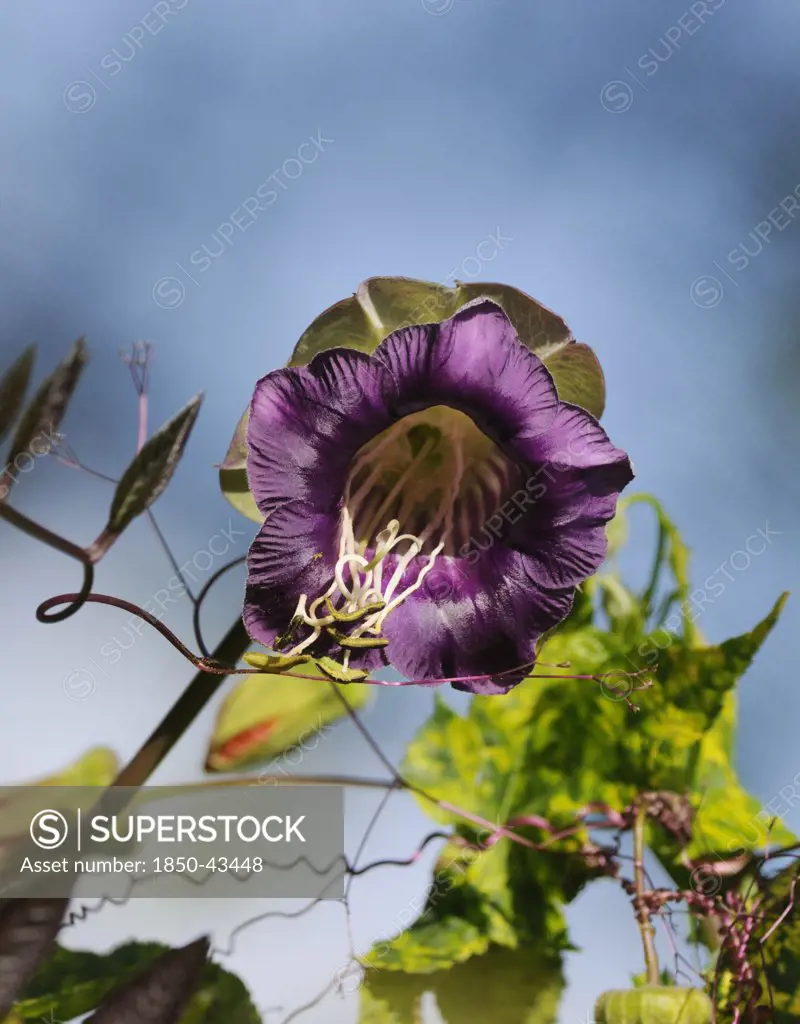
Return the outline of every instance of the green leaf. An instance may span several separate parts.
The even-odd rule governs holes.
[[[674,597],[679,601],[682,611],[681,623],[682,635],[690,647],[698,640],[689,602],[689,552],[677,528],[667,515],[661,503],[652,495],[641,493],[620,498],[619,509],[624,512],[634,504],[647,504],[655,511],[658,524],[658,536],[656,553],[648,584],[641,596],[643,617],[649,619],[654,609],[655,598],[663,581],[662,575],[665,568],[669,568],[675,584]],[[669,605],[663,605],[663,613],[653,625],[661,625]]]
[[[47,454],[59,440],[58,429],[88,359],[88,355],[83,338],[79,338],[66,357],[42,383],[24,413],[16,429],[6,462],[11,465],[21,456],[25,454],[38,457]]]
[[[377,997],[367,988],[361,988],[358,1024],[417,1024],[422,1018],[422,994],[415,992],[417,978],[409,985],[403,980],[399,980],[395,974],[390,977],[389,991],[384,991]]]
[[[800,915],[797,904],[800,887],[797,863],[794,862],[774,879],[770,887],[770,901],[754,937],[755,943],[763,942],[764,963],[757,952],[751,960],[759,975],[757,979],[761,984],[763,993],[759,1003],[765,1007],[770,1007],[770,990],[774,1001],[775,1012],[773,1017],[766,1017],[774,1024],[796,1024],[800,1017]],[[795,907],[767,939],[766,933],[790,905],[794,897]],[[723,953],[723,965],[729,975]]]
[[[111,991],[130,982],[140,972],[152,969],[159,957],[177,953],[160,944],[131,942],[117,948],[106,954],[69,950],[59,947],[26,988],[24,996],[17,1009],[23,1019],[38,1022],[43,1018],[67,1021],[95,1009]],[[260,1017],[242,981],[216,964],[206,961],[199,974],[198,984],[187,1009],[180,1018],[181,1024],[260,1024]],[[206,953],[195,943],[198,956],[191,958],[203,963]]]
[[[685,853],[693,859],[717,858],[726,859],[733,858],[745,851],[756,851],[794,843],[796,837],[761,806],[760,802],[744,789],[733,766],[736,707],[734,692],[728,692],[721,713],[701,741],[700,756],[693,784],[698,805],[693,826],[693,838]]]
[[[598,683],[590,679],[563,678],[570,675],[602,675],[626,667],[625,650],[617,636],[592,627],[552,635],[541,651],[541,662],[549,665],[570,664],[566,669],[541,668],[537,672],[560,677],[551,679],[531,677],[512,692],[513,702],[506,704],[506,698],[491,704],[491,697],[474,700],[470,715],[488,722],[484,728],[495,744],[519,747],[517,775],[519,780],[513,801],[502,808],[504,821],[514,815],[540,815],[558,826],[571,823],[576,812],[589,803],[602,801],[620,809],[630,801],[636,786],[628,765],[638,737],[639,716],[635,718],[623,700],[611,700]],[[620,676],[613,675],[613,684],[619,684]]]
[[[559,903],[564,900],[564,863],[545,853],[534,855],[516,844],[503,842],[484,850],[466,850],[454,840],[443,849],[434,871],[433,882],[418,918],[399,935],[380,941],[362,960],[365,966],[414,974],[441,970],[485,952],[491,944],[513,949],[526,944],[554,956],[567,946],[566,927]]]
[[[733,859],[745,851],[757,851],[792,844],[797,841],[795,835],[764,809],[759,801],[746,791],[739,781],[736,772],[728,766],[703,793],[693,824],[693,838],[686,851],[690,858],[697,859],[715,856],[725,859]]]
[[[418,1024],[424,997],[434,998],[445,1024],[473,1024],[477,1021],[495,1024],[556,1024],[564,983],[560,962],[557,958],[544,957],[535,950],[524,948],[514,951],[492,947],[483,954],[450,969],[422,976],[376,970],[368,970],[362,987],[359,1024]]]
[[[359,959],[363,965],[385,971],[396,971],[408,974],[425,974],[438,970],[450,968],[454,964],[463,962],[486,951],[489,945],[489,939],[481,930],[480,925],[456,916],[450,916],[439,920],[416,924],[393,939],[377,943],[369,953]]]
[[[783,596],[764,620],[750,632],[717,645],[690,649],[682,637],[672,636],[670,645],[659,653],[654,686],[639,697],[640,712],[634,716],[623,700],[614,700],[592,679],[544,679],[533,676],[503,698],[475,697],[466,716],[459,716],[440,702],[410,746],[403,772],[414,784],[442,801],[501,824],[519,815],[539,815],[559,827],[570,824],[578,811],[589,803],[604,802],[619,811],[628,805],[638,791],[691,793],[701,786],[708,790],[708,780],[698,775],[705,737],[721,713],[727,693],[731,692],[777,619],[785,601]],[[622,637],[589,626],[553,635],[541,652],[541,663],[571,663],[565,674],[604,676],[626,666],[630,656]],[[456,809],[427,809],[436,819],[453,823],[460,819]],[[712,798],[707,813],[715,810]]]
[[[620,811],[637,791],[691,792],[698,784],[697,773],[703,738],[721,713],[726,694],[732,691],[776,622],[785,601],[785,594],[761,623],[750,632],[716,645],[689,648],[682,637],[672,636],[670,644],[658,652],[659,659],[653,673],[655,684],[638,699],[641,710],[634,718],[623,702],[610,701],[599,688],[588,682],[567,682],[546,690],[537,705],[535,725],[530,734],[527,766],[531,797],[525,812],[551,816],[557,812],[567,817],[592,800],[604,800]],[[553,650],[552,642],[544,647],[544,661],[570,660],[575,673],[605,673],[625,664],[624,650],[615,649],[615,638],[609,635],[606,664],[589,661],[575,649],[576,638],[566,638]],[[581,739],[574,746],[562,743],[558,726],[566,719]]]
[[[772,609],[762,621],[750,631],[715,646],[689,647],[684,643],[674,642],[659,651],[655,675],[667,699],[678,708],[688,708],[700,711],[709,726],[721,712],[724,695],[731,690],[745,672],[776,623],[788,598],[788,593],[784,593],[778,599]],[[658,647],[654,637],[653,646]]]
[[[493,816],[497,813],[499,796],[497,780],[486,770],[495,754],[501,760],[503,776],[513,767],[514,750],[501,746],[490,748],[485,741],[478,723],[467,717],[462,717],[448,707],[439,695],[435,694],[434,712],[409,744],[401,768],[402,775],[413,785],[444,803],[452,803],[472,813]],[[420,799],[420,806],[435,819],[449,824],[463,820],[458,813],[438,807]]]
[[[294,747],[302,750],[315,748],[325,728],[348,713],[336,693],[343,695],[354,710],[364,707],[373,696],[373,688],[368,685],[337,683],[297,677],[319,675],[316,664],[312,661],[283,673],[262,673],[245,676],[226,697],[219,710],[206,762],[206,770],[217,772],[236,770],[274,759]]]
[[[129,465],[118,485],[113,498],[106,533],[117,536],[137,516],[147,510],[166,488],[174,473],[200,409],[203,395],[198,395],[148,440]]]
[[[435,867],[431,886],[415,920],[396,936],[383,938],[361,960],[365,966],[385,971],[401,971],[407,974],[424,974],[445,969],[486,952],[493,945],[509,948],[536,948],[542,956],[555,956],[569,947],[562,905],[572,900],[592,875],[582,860],[551,851],[533,851],[511,841],[502,841],[484,850],[476,846],[477,831],[465,827],[442,850]],[[410,920],[418,908],[413,907],[403,913]]]
[[[13,424],[21,408],[28,386],[35,358],[36,347],[32,345],[25,350],[0,379],[0,441],[5,437]]]
[[[452,316],[466,303],[484,297],[497,302],[512,322],[521,341],[543,361],[552,375],[561,400],[581,406],[599,419],[605,407],[605,382],[600,365],[590,346],[574,341],[564,320],[518,288],[498,283],[458,282],[454,287],[403,277],[373,277],[362,282],[353,295],[336,303],[321,313],[304,332],[294,349],[289,366],[306,365],[316,354],[335,347],[344,347],[370,353],[391,333],[406,326],[440,322]],[[246,448],[244,442],[247,412],[237,426],[225,460],[220,468],[220,484],[224,495],[240,512],[259,523],[264,520],[249,492],[245,470]]]
[[[89,750],[72,764],[57,772],[37,780],[25,783],[33,791],[27,792],[21,791],[14,797],[5,797],[0,808],[0,846],[9,840],[27,834],[32,816],[42,808],[35,792],[36,787],[106,787],[114,780],[120,764],[113,751],[104,747],[96,747]],[[54,808],[64,811],[76,808],[80,800],[72,799],[65,793],[63,800],[53,800]]]
[[[222,493],[234,508],[248,518],[260,524],[264,521],[264,516],[260,511],[249,488],[246,471],[246,460],[247,456],[246,437],[247,424],[249,417],[249,408],[242,417],[235,431],[224,460],[219,468],[219,480]]]

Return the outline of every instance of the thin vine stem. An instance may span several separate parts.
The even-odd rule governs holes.
[[[633,830],[634,862],[634,874],[636,894],[636,907],[645,960],[647,983],[654,986],[659,984],[659,965],[654,940],[654,931],[650,919],[650,914],[645,901],[646,881],[646,874],[644,861],[645,845],[645,827],[647,816],[647,806],[643,804],[638,807]]]
[[[9,505],[0,501],[0,516],[17,528],[35,539],[84,564],[90,563],[90,557],[87,550],[64,538],[31,519]]]
[[[83,598],[84,603],[102,604],[128,611],[148,623],[166,639],[194,666],[202,672],[223,676],[232,675],[263,674],[265,670],[258,668],[236,668],[235,664],[242,656],[251,642],[248,637],[232,658],[223,659],[217,650],[209,658],[197,656],[161,621],[141,607],[124,599],[109,595],[93,593]],[[529,672],[536,667],[536,662],[527,662],[492,674],[422,678],[401,681],[369,680],[367,684],[394,687],[417,686],[441,686],[448,683],[485,681],[491,678],[503,678],[524,671]],[[591,681],[614,688],[607,682],[607,677],[623,675],[630,679],[646,674],[649,670],[644,669],[622,673],[618,671],[603,674],[533,673],[536,679],[559,680],[578,680]],[[37,608],[37,617],[41,617],[51,609],[61,604],[74,602],[80,595],[69,593],[50,597]],[[293,672],[293,678],[330,683],[330,678],[319,674],[312,675]],[[637,687],[632,687],[630,692],[640,689],[648,689],[652,684],[646,680]],[[639,710],[630,703],[629,695],[622,696],[634,710]]]
[[[204,600],[210,590],[218,580],[230,570],[246,561],[246,556],[240,556],[218,569],[206,582],[198,594],[193,600],[193,631],[198,646],[203,656],[207,659],[212,657],[211,653],[206,646],[202,632],[200,617]]]

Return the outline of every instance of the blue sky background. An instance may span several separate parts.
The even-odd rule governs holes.
[[[750,628],[798,575],[797,265],[800,217],[784,215],[745,268],[728,257],[743,244],[755,254],[752,232],[799,186],[797,10],[777,0],[661,4],[485,0],[244,0],[230,4],[175,0],[166,15],[133,0],[112,6],[92,0],[62,8],[38,0],[12,1],[0,8],[0,64],[5,96],[0,192],[0,362],[7,363],[26,342],[39,343],[39,376],[83,333],[94,355],[64,430],[85,462],[113,475],[129,461],[135,441],[137,403],[117,350],[143,338],[157,346],[150,400],[154,427],[201,389],[207,396],[188,453],[156,512],[181,564],[224,528],[242,531],[230,553],[243,555],[253,531],[218,495],[215,470],[256,378],[287,359],[298,336],[317,313],[372,275],[498,280],[519,286],[558,312],[601,357],[610,393],[604,425],[636,463],[639,489],[657,492],[691,544],[699,585],[765,524],[781,535],[705,611],[698,625],[712,641]],[[3,525],[0,594],[4,663],[1,777],[9,782],[44,774],[101,742],[129,757],[190,677],[185,662],[156,635],[146,632],[114,667],[98,653],[125,625],[113,609],[90,608],[61,626],[39,626],[32,615],[40,600],[78,585],[73,565]],[[800,643],[794,599],[741,688],[740,771],[765,805],[799,773],[797,664]],[[329,903],[304,920],[253,929],[230,959],[263,1007],[299,1005],[325,983],[348,949],[342,909]],[[561,1024],[581,1024],[596,994],[641,969],[636,927],[617,889],[598,884],[569,910],[575,940],[586,952],[570,957]],[[253,908],[233,902],[137,902],[76,928],[71,943],[102,948],[131,937],[185,941],[211,926],[219,943]],[[36,465],[15,498],[20,508],[83,544],[100,532],[109,487],[49,462]],[[173,574],[145,522],[139,521],[100,568],[96,587],[145,603]],[[353,919],[357,947],[363,950],[427,884],[430,857],[410,870],[375,872],[354,886]],[[233,211],[318,132],[331,142],[225,251],[199,274],[189,261]],[[431,693],[384,693],[366,719],[394,760],[431,708]],[[378,764],[350,726],[342,726],[303,761],[303,771],[380,772]],[[397,799],[373,836],[370,857],[408,854],[429,826],[409,801]],[[199,778],[213,707],[172,754],[156,781]],[[204,618],[209,637],[221,636],[235,615],[243,576],[232,573],[210,599]],[[643,512],[628,561],[633,575],[643,575],[654,539]],[[89,700],[70,700],[63,686],[68,673],[89,668],[96,680]],[[330,1000],[301,1021],[354,1021],[354,1002]],[[357,842],[374,801],[348,796],[348,834]],[[476,247],[499,230],[508,241],[496,259],[475,274]],[[187,637],[191,610],[186,600],[165,621]],[[785,823],[800,830],[796,806]]]

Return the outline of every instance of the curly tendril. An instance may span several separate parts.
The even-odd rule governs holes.
[[[143,608],[131,602],[109,595],[88,592],[92,580],[80,593],[66,593],[49,598],[38,607],[36,613],[37,619],[42,622],[53,622],[63,619],[85,604],[92,603],[107,605],[132,613],[154,628],[199,671],[213,675],[252,674],[263,674],[263,668],[239,668],[217,662],[212,658],[196,655],[166,626]],[[437,686],[452,682],[466,682],[483,680],[489,676],[478,675],[460,677],[428,678],[397,681],[372,680],[373,685],[394,686],[425,685]],[[546,674],[535,672],[534,677],[541,679],[562,679],[594,681],[602,686],[607,684],[603,675],[589,674]],[[500,676],[534,668],[536,663],[528,662],[496,674]],[[292,672],[294,678],[325,682],[330,682],[329,677],[322,675],[308,675]],[[630,685],[629,692],[650,688],[653,683],[649,680],[645,680],[637,686]],[[631,680],[644,674],[649,670],[643,669],[638,671],[613,673],[627,676]],[[50,609],[62,604],[69,604],[69,610],[49,615]],[[630,704],[629,696],[623,698]]]

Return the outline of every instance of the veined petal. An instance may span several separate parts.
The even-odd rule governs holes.
[[[340,500],[351,462],[358,449],[393,421],[388,405],[392,382],[381,366],[362,353],[346,349],[334,349],[318,354],[307,366],[276,370],[258,381],[251,405],[247,434],[248,457],[247,468],[249,486],[261,511],[266,514],[283,501],[297,499],[310,502],[319,508],[332,509]]]
[[[500,306],[490,300],[478,299],[466,305],[451,318],[438,325],[404,328],[387,337],[374,352],[374,360],[384,365],[394,378],[397,410],[402,416],[433,405],[448,405],[469,415],[483,432],[502,446],[509,440],[535,436],[549,426],[556,416],[559,406],[555,385],[543,362],[521,343],[510,321]]]
[[[285,632],[294,615],[299,596],[304,593],[315,596],[326,587],[333,575],[336,559],[338,524],[335,516],[318,512],[302,501],[285,501],[270,513],[253,542],[247,556],[248,574],[243,615],[248,634],[256,641],[270,648],[276,638]]]
[[[569,469],[588,470],[596,469],[604,471],[598,475],[598,482],[593,486],[592,493],[610,493],[613,489],[620,490],[633,478],[630,462],[626,453],[612,444],[605,431],[591,414],[576,406],[561,402],[549,424],[547,430],[524,439],[517,449],[529,464],[535,466],[546,464],[552,465],[557,472]]]
[[[486,677],[452,684],[457,689],[482,694],[507,692],[528,675],[535,658],[535,646],[542,634],[563,620],[572,606],[574,589],[544,590],[531,579],[523,556],[498,546],[472,567],[457,559],[445,558],[438,562],[421,587],[396,609],[386,620],[385,634],[390,639],[389,650],[392,665],[410,679]]]

